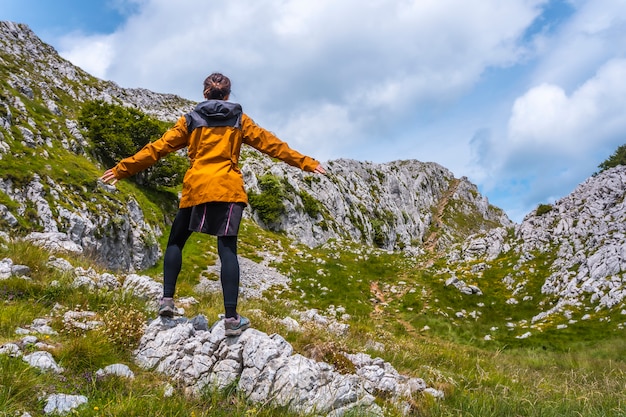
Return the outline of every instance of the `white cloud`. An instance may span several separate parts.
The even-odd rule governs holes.
[[[549,203],[570,193],[577,185],[596,171],[599,163],[607,157],[619,146],[626,143],[626,120],[622,112],[626,107],[626,59],[615,59],[608,62],[592,77],[568,95],[563,88],[552,84],[542,84],[533,88],[516,100],[513,106],[506,139],[497,142],[491,138],[490,148],[485,149],[485,139],[476,138],[475,149],[490,155],[491,165],[489,174],[482,173],[485,186],[494,194],[503,195],[502,199],[515,209],[515,214],[526,213],[542,202]]]
[[[517,221],[539,203],[551,202],[568,194],[580,183],[598,169],[598,164],[608,157],[626,139],[626,120],[623,116],[623,110],[626,106],[626,11],[621,0],[576,1],[574,14],[553,33],[543,33],[535,40],[536,50],[535,64],[526,81],[527,85],[511,103],[508,120],[493,120],[489,128],[474,136],[472,146],[475,164],[469,168],[494,203],[504,208]]]
[[[354,144],[358,137],[346,109],[332,104],[326,104],[315,108],[305,109],[289,118],[278,133],[281,138],[297,149],[305,149],[315,153],[316,157],[321,160],[337,159],[336,149],[347,148]]]
[[[105,35],[87,36],[73,34],[62,37],[59,42],[60,46],[59,54],[63,57],[90,74],[99,78],[105,78],[113,56],[113,46],[111,43],[111,37]]]
[[[535,72],[533,83],[538,84],[544,82],[559,85],[567,90],[574,88],[593,75],[601,65],[612,59],[626,54],[626,8],[622,0],[594,0],[592,1],[579,1],[576,12],[568,23],[550,39],[544,39],[541,48],[541,60]]]
[[[626,120],[622,110],[626,108],[626,59],[616,59],[605,64],[594,77],[590,79],[568,96],[562,88],[556,85],[544,84],[533,88],[515,102],[509,124],[510,153],[515,153],[522,149],[532,148],[536,152],[567,154],[587,154],[593,148],[606,143],[613,143],[617,135],[626,131]]]
[[[300,137],[316,137],[318,147],[325,149],[329,157],[351,157],[345,144],[358,141],[361,150],[408,133],[433,116],[434,109],[444,109],[473,87],[487,67],[510,65],[525,56],[518,39],[539,12],[539,6],[546,0],[481,0],[460,2],[453,0],[408,1],[404,0],[363,2],[359,0],[305,2],[297,0],[274,0],[206,3],[198,0],[181,0],[177,2],[147,0],[136,4],[138,8],[117,32],[105,38],[76,39],[65,55],[86,68],[94,68],[95,73],[126,87],[142,87],[201,100],[201,83],[209,72],[222,71],[233,80],[233,99],[242,103],[246,111],[263,125],[278,132],[294,132]],[[83,47],[96,39],[106,44],[105,53],[94,53],[95,48]],[[385,153],[390,159],[417,157],[398,152]],[[327,133],[321,134],[316,127],[305,127],[308,120],[326,127]],[[378,160],[376,151],[366,159]],[[316,150],[305,145],[304,152]]]
[[[403,97],[402,103],[452,97],[470,87],[488,65],[505,65],[516,60],[519,52],[515,41],[537,13],[537,2],[484,0],[471,2],[443,1],[384,1],[364,2],[356,0],[303,2],[298,0],[274,1],[212,2],[209,8],[199,0],[182,0],[178,2],[145,1],[140,11],[131,17],[111,41],[114,52],[107,75],[124,85],[168,88],[188,97],[197,97],[202,78],[213,70],[221,70],[239,81],[241,97],[262,105],[277,98],[296,102],[315,99],[349,101],[384,90],[392,95],[384,99],[387,104],[396,96]],[[387,88],[407,79],[403,88]],[[293,103],[285,103],[285,107],[291,108]]]

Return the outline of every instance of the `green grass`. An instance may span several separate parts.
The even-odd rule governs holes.
[[[280,333],[292,344],[296,352],[342,365],[336,351],[365,352],[390,362],[400,373],[419,378],[447,394],[442,401],[423,396],[414,399],[410,415],[424,417],[455,416],[593,417],[626,415],[626,339],[623,335],[626,318],[620,313],[626,306],[621,304],[608,311],[595,312],[588,304],[570,309],[572,321],[556,315],[533,325],[529,319],[552,306],[556,299],[539,293],[557,253],[534,253],[534,258],[514,270],[520,255],[507,252],[477,271],[478,261],[451,265],[444,259],[435,259],[432,267],[422,268],[429,255],[413,258],[343,242],[331,242],[314,249],[290,241],[284,233],[272,233],[244,220],[240,229],[239,255],[261,262],[267,252],[276,256],[271,265],[292,279],[291,290],[270,289],[263,299],[241,301],[241,311],[252,319],[255,328],[268,333]],[[167,378],[135,367],[132,352],[140,333],[138,324],[150,315],[144,301],[119,291],[89,291],[71,286],[73,277],[47,267],[48,252],[21,242],[0,242],[0,257],[30,267],[30,281],[14,277],[0,281],[0,344],[20,340],[15,329],[28,326],[34,319],[49,316],[58,334],[41,337],[59,364],[67,370],[60,375],[36,371],[20,359],[0,354],[0,416],[14,416],[28,410],[34,417],[43,415],[42,393],[76,393],[88,396],[89,402],[74,413],[83,416],[296,416],[282,408],[267,404],[250,404],[233,386],[221,391],[208,390],[192,398],[175,385],[172,397],[164,398]],[[11,106],[15,124],[4,135],[12,150],[0,159],[0,171],[20,189],[38,174],[50,205],[74,210],[85,205],[89,212],[113,214],[125,209],[127,199],[136,198],[147,222],[162,229],[163,236],[151,236],[164,251],[169,227],[176,209],[177,189],[148,190],[128,181],[120,181],[110,193],[96,183],[105,167],[63,148],[59,136],[68,134],[64,118],[76,118],[80,105],[65,91],[53,88],[67,114],[58,118],[37,100],[23,100],[30,110],[24,115]],[[193,234],[184,250],[184,261],[177,288],[177,296],[193,296],[200,302],[185,311],[188,317],[203,313],[210,320],[223,310],[221,294],[195,294],[194,287],[217,258],[215,237]],[[279,320],[298,311],[314,308],[323,313],[329,306],[344,307],[350,316],[348,336],[340,337],[306,324],[303,332],[288,332]],[[439,242],[454,242],[493,224],[464,211],[463,201],[450,200],[443,214],[448,233]],[[94,310],[105,323],[105,330],[67,331],[54,307],[59,303],[65,309]],[[3,223],[0,227],[18,236],[41,228],[34,204],[26,203],[14,229]],[[22,144],[18,123],[23,125],[27,116],[36,122],[35,136],[50,137],[54,146],[32,149]],[[8,74],[31,70],[7,59],[3,66],[0,99],[9,104],[20,93],[7,84]],[[126,363],[135,373],[135,379],[95,378],[95,370],[112,363]],[[483,291],[483,295],[466,295],[443,283],[452,274]],[[328,228],[335,224],[313,200],[301,193],[305,211],[312,216],[322,213]],[[96,261],[86,256],[68,256],[74,266],[100,269]],[[508,276],[525,286],[515,296],[502,280]],[[139,272],[162,280],[162,259],[155,267]],[[16,202],[0,192],[0,202],[16,214]],[[400,416],[384,399],[377,400],[391,417]],[[379,231],[389,222],[388,213],[377,213]],[[280,208],[264,195],[269,214]],[[36,98],[41,96],[37,86],[44,78],[32,82]],[[351,221],[365,233],[365,226],[354,216]],[[243,153],[242,159],[259,157],[258,152]],[[87,82],[98,88],[102,83],[90,77]],[[385,347],[380,351],[371,349],[373,341]],[[516,338],[528,330],[533,334],[527,339]],[[304,177],[309,186],[319,177]],[[357,209],[365,215],[371,211],[361,205]],[[61,189],[53,191],[48,178]],[[591,320],[581,320],[584,314],[591,314]],[[505,303],[514,296],[518,304]],[[121,310],[133,313],[115,316]],[[347,417],[359,416],[358,410]]]
[[[334,351],[365,352],[390,362],[400,373],[424,379],[427,385],[442,390],[446,397],[440,401],[420,394],[412,403],[411,416],[538,416],[618,416],[626,413],[626,361],[626,342],[616,324],[624,322],[619,310],[605,314],[606,320],[579,321],[557,330],[558,319],[526,340],[514,338],[522,329],[506,330],[507,321],[521,322],[539,311],[541,301],[550,301],[537,295],[541,279],[553,257],[549,254],[539,255],[515,278],[527,280],[525,293],[534,295],[532,302],[510,305],[503,302],[511,295],[501,279],[518,259],[511,254],[504,254],[480,273],[472,273],[472,264],[456,266],[456,276],[481,288],[483,296],[467,296],[452,287],[445,287],[444,263],[437,262],[430,268],[421,270],[419,260],[397,254],[334,241],[315,249],[293,243],[284,235],[266,231],[245,220],[241,229],[239,254],[260,262],[263,251],[278,255],[272,265],[292,278],[291,291],[269,291],[265,299],[241,301],[242,312],[249,315],[258,330],[284,335],[298,353],[344,366]],[[26,366],[22,359],[0,356],[0,408],[0,417],[27,410],[34,416],[42,415],[44,403],[39,397],[40,392],[85,394],[90,402],[77,410],[80,416],[252,416],[298,415],[268,404],[250,404],[234,387],[190,397],[174,384],[173,397],[162,398],[168,380],[163,376],[139,369],[133,364],[132,345],[119,342],[139,337],[137,327],[123,317],[119,320],[108,319],[106,327],[116,331],[65,332],[60,317],[53,317],[51,325],[60,332],[44,339],[55,348],[50,352],[66,371],[60,375],[39,372]],[[20,242],[0,244],[0,258],[8,257],[31,268],[31,279],[10,278],[0,282],[0,343],[19,340],[14,329],[30,324],[34,318],[50,315],[54,304],[97,312],[103,320],[109,311],[137,311],[134,321],[149,316],[144,301],[120,292],[89,292],[71,287],[72,277],[47,267],[48,252]],[[185,248],[183,265],[176,296],[192,295],[200,302],[187,310],[188,317],[204,313],[210,320],[221,312],[221,294],[195,294],[193,288],[216,258],[215,238],[195,233]],[[288,332],[280,322],[283,317],[313,307],[323,313],[329,305],[342,306],[351,317],[349,335],[340,337],[307,325],[302,332]],[[137,376],[132,380],[94,377],[97,369],[112,363],[127,363]],[[162,264],[141,272],[160,280]],[[391,417],[402,415],[381,398],[379,402]],[[482,311],[477,318],[455,316],[455,311]],[[88,258],[71,259],[76,266],[95,267]],[[384,351],[370,350],[371,342],[382,343]],[[485,333],[493,333],[494,341],[484,341]],[[167,229],[159,244],[165,246]],[[373,282],[381,294],[371,292]],[[129,337],[111,337],[125,332]],[[584,314],[584,308],[573,317]]]

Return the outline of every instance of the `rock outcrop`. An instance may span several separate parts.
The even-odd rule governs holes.
[[[335,366],[308,358],[294,352],[290,344],[278,334],[270,335],[251,328],[236,337],[225,337],[222,320],[209,327],[205,317],[199,316],[192,319],[156,319],[148,326],[135,355],[137,363],[143,368],[166,374],[185,387],[191,393],[197,393],[206,387],[224,388],[234,383],[252,403],[270,403],[287,406],[293,411],[322,416],[340,416],[355,408],[370,415],[382,415],[382,411],[375,401],[376,395],[395,401],[400,410],[408,408],[407,402],[427,388],[422,379],[402,376],[388,363],[365,354],[343,354],[354,369],[354,373],[340,373]]]

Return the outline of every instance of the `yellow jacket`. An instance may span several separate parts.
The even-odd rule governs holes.
[[[242,175],[238,165],[241,145],[244,143],[270,156],[306,171],[314,171],[319,162],[292,149],[270,132],[255,124],[253,120],[243,113],[239,104],[218,100],[208,100],[197,105],[195,110],[181,117],[174,126],[159,139],[146,145],[134,155],[119,162],[112,170],[117,179],[122,179],[135,174],[147,168],[169,153],[188,147],[190,166],[184,177],[180,208],[189,207],[207,202],[239,202],[248,203]]]

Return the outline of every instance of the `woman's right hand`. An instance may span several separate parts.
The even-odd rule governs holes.
[[[112,170],[113,169],[109,169],[104,172],[104,174],[99,179],[105,183],[111,183],[111,185],[114,185],[118,180]]]

